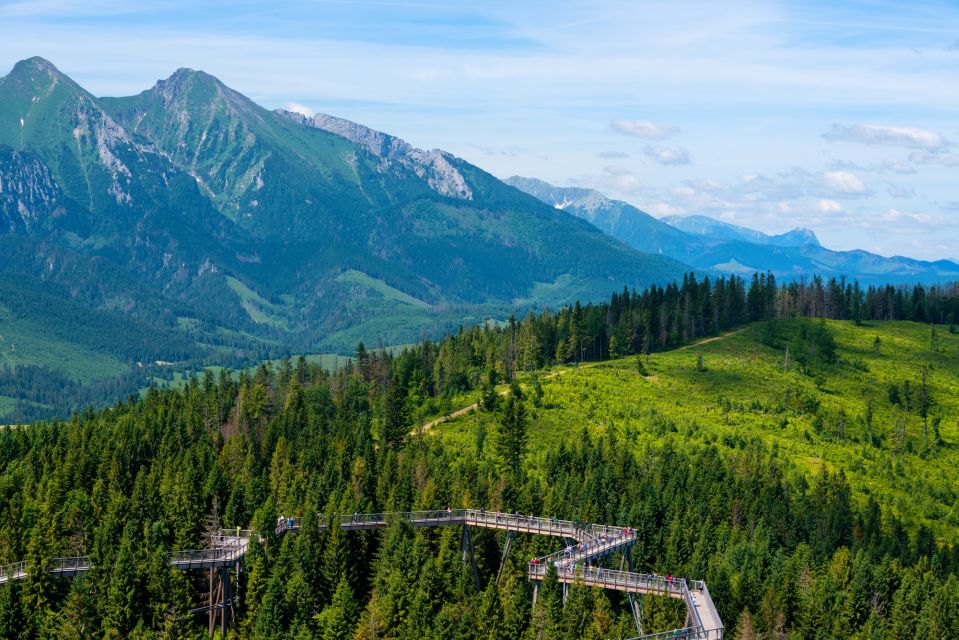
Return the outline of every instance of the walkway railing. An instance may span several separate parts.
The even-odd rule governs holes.
[[[690,627],[685,627],[678,629],[648,634],[629,639],[632,640],[691,640],[695,639],[699,640],[702,633]]]
[[[71,575],[88,571],[93,567],[92,562],[88,556],[74,556],[72,557],[59,557],[51,559],[48,570],[51,573],[65,575]]]
[[[689,589],[687,582],[683,579],[681,582],[683,600],[685,600],[692,627],[700,631],[705,631],[705,627],[698,611],[697,604]]]
[[[561,520],[554,518],[547,518],[481,510],[467,509],[465,516],[466,524],[480,527],[501,529],[535,534],[566,537],[579,541],[592,541],[596,538],[592,526],[569,520]]]
[[[627,533],[624,528],[615,535],[607,538],[605,533],[593,540],[573,545],[543,557],[537,559],[538,563],[562,565],[576,564],[605,556],[632,546],[636,541],[636,535],[634,531]]]
[[[669,580],[662,576],[578,565],[567,564],[557,568],[557,576],[560,582],[572,582],[581,581],[585,584],[619,591],[668,596],[682,600],[685,581],[679,580]],[[529,579],[534,580],[543,580],[547,572],[547,565],[534,560],[529,565]]]
[[[0,584],[6,583],[8,581],[18,580],[26,576],[26,562],[24,561],[14,563],[3,566],[0,566]]]
[[[390,522],[401,521],[417,526],[463,525],[467,509],[433,510],[427,511],[339,514],[327,517],[321,513],[319,517],[319,527],[338,525],[342,528],[379,528],[386,527]]]
[[[629,639],[632,640],[723,640],[724,636],[724,630],[720,628],[709,630],[696,629],[692,627],[685,627],[677,629],[653,633],[640,636]]]
[[[579,582],[591,586],[631,593],[661,595],[684,600],[688,611],[688,627],[641,637],[657,640],[673,637],[701,640],[722,640],[723,628],[704,582],[667,578],[663,576],[585,566],[583,562],[628,548],[636,542],[636,533],[633,529],[603,525],[585,525],[579,522],[471,509],[440,510],[382,513],[318,515],[318,527],[338,526],[348,530],[383,528],[398,520],[416,526],[446,526],[461,525],[566,538],[579,543],[542,558],[535,559],[529,564],[528,575],[531,580],[541,581],[545,578],[548,566],[555,566],[559,581],[564,583]],[[249,530],[224,529],[212,539],[210,549],[167,552],[168,563],[180,569],[224,567],[240,562],[246,554],[252,534]],[[48,569],[50,573],[66,576],[90,570],[94,566],[88,556],[53,558]],[[27,577],[26,562],[19,562],[0,567],[0,584]],[[283,516],[278,518],[275,531],[278,535],[299,530],[301,519]],[[698,605],[703,607],[707,625],[715,629],[706,629]]]
[[[597,525],[585,525],[579,522],[499,512],[491,512],[480,509],[450,509],[406,512],[335,514],[328,516],[320,513],[318,523],[319,528],[336,525],[346,529],[369,529],[386,527],[391,522],[398,520],[416,526],[470,525],[479,527],[569,538],[579,541],[595,541],[602,530],[612,533],[622,532],[622,528]],[[301,519],[282,516],[278,518],[276,530],[278,534],[299,529]]]

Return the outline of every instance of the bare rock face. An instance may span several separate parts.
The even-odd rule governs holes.
[[[407,168],[427,182],[431,189],[445,196],[468,200],[473,200],[472,190],[464,177],[449,160],[449,155],[444,151],[436,149],[426,151],[414,147],[403,140],[344,119],[319,113],[313,117],[278,109],[277,112],[303,125],[321,129],[345,138],[363,147],[375,156],[381,159],[381,169],[385,171],[394,164]]]
[[[8,148],[0,148],[0,233],[11,233],[21,230],[29,233],[50,219],[63,215],[62,195],[58,186],[48,168],[34,154],[18,152]]]

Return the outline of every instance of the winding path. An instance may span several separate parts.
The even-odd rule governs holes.
[[[435,426],[465,415],[472,411],[478,409],[478,403],[474,403],[417,426],[410,434],[424,433],[429,431]],[[677,350],[683,350],[722,340],[742,332],[747,328],[743,327],[721,335],[705,338],[678,348]],[[593,367],[610,362],[612,360],[601,360],[580,365],[576,367],[566,367],[543,376],[543,379],[549,379],[570,372]],[[499,391],[500,396],[507,395],[508,389]]]

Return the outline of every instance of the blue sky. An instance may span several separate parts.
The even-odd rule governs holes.
[[[959,258],[959,9],[956,2],[648,2],[595,0],[588,2],[461,2],[369,0],[136,2],[112,0],[28,0],[0,2],[0,74],[25,57],[43,55],[96,95],[126,95],[143,90],[181,66],[206,70],[268,108],[287,106],[345,117],[404,138],[421,147],[447,149],[503,178],[517,173],[561,184],[593,187],[658,215],[702,213],[774,233],[800,225],[814,229],[827,246],[930,258]]]

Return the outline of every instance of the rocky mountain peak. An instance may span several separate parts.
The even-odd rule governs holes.
[[[810,245],[821,246],[817,236],[813,230],[806,228],[798,227],[782,235],[783,238],[787,237],[791,240],[800,245]]]
[[[44,73],[50,75],[63,75],[50,61],[38,56],[34,56],[20,61],[16,63],[12,71],[15,74],[29,74]]]
[[[362,147],[381,160],[380,167],[384,172],[394,164],[413,171],[416,175],[427,182],[431,189],[445,196],[468,200],[473,200],[473,192],[466,179],[450,160],[452,156],[438,149],[428,151],[416,148],[401,139],[342,118],[319,113],[311,117],[284,110],[275,111],[303,125],[323,130],[345,138]]]
[[[87,94],[67,76],[57,69],[52,63],[41,57],[33,57],[17,62],[8,75],[0,79],[7,91],[20,94],[19,98],[36,102],[40,97],[51,93],[58,87],[69,87],[69,93]]]

